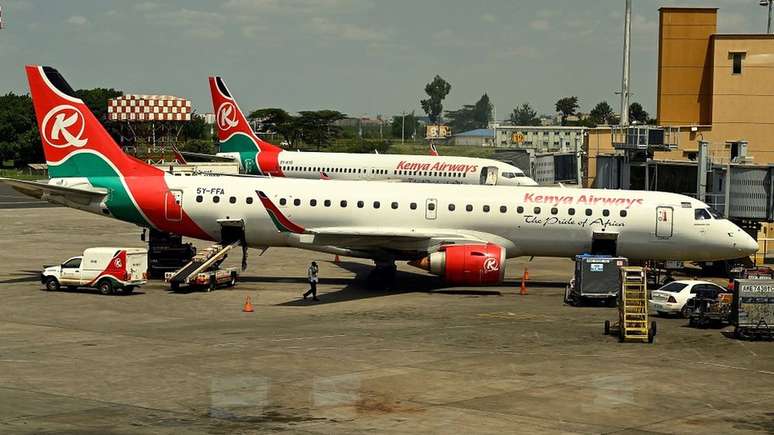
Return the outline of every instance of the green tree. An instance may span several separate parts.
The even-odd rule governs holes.
[[[612,108],[606,101],[602,101],[595,106],[591,111],[589,115],[593,123],[598,124],[614,124],[617,119],[614,113]]]
[[[264,130],[278,134],[286,141],[290,144],[294,143],[299,139],[301,131],[298,122],[298,117],[294,117],[284,110],[279,108],[266,108],[253,111],[248,115],[248,119],[252,121],[258,121],[262,125]]]
[[[510,116],[510,120],[514,125],[523,126],[535,126],[541,124],[540,120],[537,115],[537,112],[529,105],[531,104],[525,102],[520,106],[514,108]]]
[[[210,133],[212,128],[206,122],[204,117],[195,113],[193,113],[189,122],[183,122],[181,130],[181,139],[185,141],[203,139],[212,141],[213,139]]]
[[[640,124],[644,124],[648,123],[649,118],[649,114],[646,112],[641,104],[637,102],[632,102],[629,107],[629,122],[636,122]]]
[[[31,98],[27,95],[18,95],[10,93],[0,97],[0,164],[6,161],[12,161],[15,166],[20,167],[32,162],[40,162],[44,160],[37,124]]]
[[[403,137],[406,139],[410,139],[418,133],[419,129],[419,122],[413,110],[411,113],[404,116],[394,116],[391,123],[391,137],[397,139]]]
[[[449,93],[451,89],[451,85],[438,75],[436,75],[432,82],[428,83],[425,87],[425,93],[430,97],[420,101],[423,109],[430,119],[431,123],[436,123],[440,122],[440,116],[443,112],[443,107],[442,102]]]
[[[304,143],[316,145],[318,151],[322,146],[328,146],[337,138],[341,136],[342,128],[334,124],[338,120],[344,119],[346,115],[340,112],[333,110],[321,110],[317,111],[300,111],[297,124],[301,132]]]
[[[449,120],[449,124],[454,132],[461,132],[475,129],[486,128],[491,120],[493,107],[487,94],[484,94],[474,105],[465,105],[460,109],[453,111],[447,111],[446,115]]]
[[[564,97],[560,99],[556,102],[555,107],[556,111],[561,113],[561,125],[566,125],[566,121],[569,116],[575,115],[578,108],[579,108],[578,97],[573,96],[571,97]]]

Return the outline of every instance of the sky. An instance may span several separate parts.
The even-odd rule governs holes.
[[[174,95],[190,99],[198,113],[212,112],[207,77],[221,74],[243,110],[278,106],[289,111],[335,109],[353,116],[393,115],[414,110],[422,114],[419,100],[424,97],[424,86],[438,73],[452,85],[444,106],[446,110],[473,103],[485,92],[494,103],[497,119],[505,119],[514,107],[527,101],[541,113],[553,114],[556,100],[564,96],[577,95],[585,112],[604,99],[618,110],[622,57],[624,0],[389,0],[171,0],[167,1],[83,0],[0,0],[5,28],[0,31],[0,93],[27,93],[24,64],[41,64],[56,67],[74,88],[112,87],[129,93]],[[632,100],[641,102],[650,113],[655,113],[657,69],[658,8],[662,6],[718,7],[719,33],[765,33],[767,10],[756,0],[722,0],[688,1],[633,0],[631,82]]]

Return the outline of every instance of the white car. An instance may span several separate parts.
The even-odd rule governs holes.
[[[60,286],[66,286],[71,289],[79,287],[95,287],[103,294],[111,294],[121,291],[128,294],[132,292],[135,287],[145,284],[147,277],[147,250],[142,248],[99,247],[86,249],[82,256],[73,257],[59,265],[45,267],[41,275],[41,281],[47,290],[52,291],[60,290]]]
[[[671,314],[682,314],[687,317],[683,312],[686,302],[694,297],[698,290],[705,288],[710,288],[716,291],[726,291],[721,287],[711,282],[692,280],[679,280],[667,284],[656,290],[652,291],[649,301],[649,310],[660,315]]]

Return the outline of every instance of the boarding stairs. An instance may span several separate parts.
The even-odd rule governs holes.
[[[621,284],[619,306],[619,323],[621,330],[623,341],[640,341],[649,342],[648,308],[646,274],[644,268],[640,267],[621,267]]]
[[[239,240],[227,245],[215,244],[201,251],[194,256],[191,261],[181,268],[173,273],[167,280],[169,282],[174,285],[185,284],[202,272],[206,271],[215,265],[225,257],[230,250],[241,244]]]

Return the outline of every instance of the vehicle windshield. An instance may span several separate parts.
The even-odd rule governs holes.
[[[675,282],[672,282],[658,289],[659,291],[663,291],[677,293],[681,291],[688,286],[687,285],[687,284]]]

